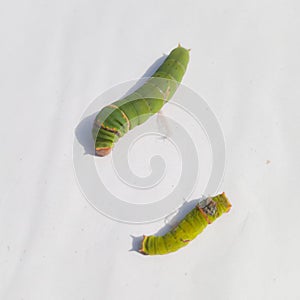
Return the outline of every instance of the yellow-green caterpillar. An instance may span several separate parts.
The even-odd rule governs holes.
[[[144,85],[131,94],[122,99],[115,102],[103,108],[96,117],[93,127],[93,135],[95,142],[95,153],[100,156],[108,155],[119,138],[136,126],[142,124],[151,116],[158,112],[167,101],[172,97],[180,83],[185,72],[189,61],[189,50],[179,46],[171,51],[164,62],[157,70],[152,77],[148,79]]]
[[[159,255],[171,253],[185,246],[206,228],[207,225],[213,222],[224,213],[230,211],[231,205],[224,192],[222,194],[212,197],[206,199],[197,204],[195,208],[186,215],[175,228],[163,236],[144,236],[141,247],[139,251],[140,253],[148,255]]]

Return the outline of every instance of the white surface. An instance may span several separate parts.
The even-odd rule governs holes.
[[[61,299],[83,300],[108,299],[300,299],[298,284],[300,263],[299,254],[299,203],[297,195],[299,178],[299,128],[300,6],[298,1],[180,1],[71,1],[2,1],[0,22],[1,42],[0,64],[1,100],[1,137],[0,286],[0,299],[10,300]],[[139,226],[117,223],[96,212],[86,201],[80,192],[74,175],[72,161],[72,147],[74,131],[87,104],[112,85],[141,76],[156,59],[176,45],[178,41],[192,49],[191,62],[183,82],[205,98],[219,119],[225,135],[227,147],[227,168],[221,190],[226,191],[233,204],[232,211],[187,247],[174,254],[161,257],[146,257],[127,250],[131,248],[130,235],[150,234],[163,226],[163,222]]]

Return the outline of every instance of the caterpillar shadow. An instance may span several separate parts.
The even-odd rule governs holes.
[[[92,131],[93,123],[97,114],[97,112],[81,120],[75,129],[75,136],[79,143],[83,146],[85,151],[84,155],[95,155],[94,145],[94,141],[92,135]],[[164,61],[168,55],[164,54],[164,55],[157,59],[146,71],[134,85],[120,98],[122,98],[132,93],[142,86],[149,77],[151,77]]]

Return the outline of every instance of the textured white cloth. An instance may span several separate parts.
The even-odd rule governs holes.
[[[0,51],[1,108],[0,113],[1,162],[0,239],[0,300],[26,300],[167,299],[300,299],[300,292],[298,286],[300,260],[299,231],[300,224],[297,185],[299,181],[299,161],[300,33],[299,2],[295,1],[130,1],[63,0],[59,1],[2,1],[0,13],[1,46]],[[74,174],[72,158],[72,148],[75,129],[83,112],[89,103],[105,90],[118,83],[140,77],[155,60],[175,47],[178,42],[192,50],[190,64],[183,82],[204,97],[220,121],[226,141],[226,172],[219,191],[226,191],[233,205],[232,210],[187,247],[172,255],[157,257],[147,257],[128,251],[131,247],[131,236],[154,233],[164,225],[163,221],[142,225],[130,225],[116,222],[100,214],[90,206],[81,193]]]

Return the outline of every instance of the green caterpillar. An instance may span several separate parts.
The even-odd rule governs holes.
[[[95,119],[92,132],[95,143],[95,155],[102,156],[108,155],[119,138],[135,127],[143,123],[160,110],[165,103],[170,100],[179,85],[186,70],[189,59],[189,50],[181,47],[179,43],[178,47],[171,51],[164,62],[157,70],[152,77],[148,79],[144,85],[131,94],[122,99],[115,102],[103,108],[98,114]]]
[[[231,205],[224,192],[222,194],[212,197],[210,197],[203,201],[197,204],[195,208],[186,215],[184,219],[182,219],[178,225],[169,232],[163,236],[144,236],[139,252],[146,255],[159,255],[166,254],[177,251],[179,249],[185,246],[206,228],[206,226],[214,221],[224,213],[230,211]]]

